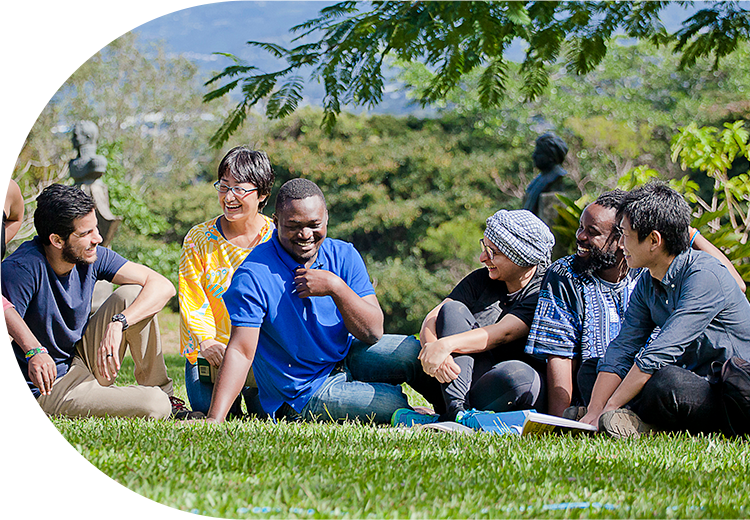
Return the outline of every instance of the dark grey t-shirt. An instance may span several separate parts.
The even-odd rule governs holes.
[[[92,264],[78,265],[66,276],[58,276],[47,261],[41,241],[36,237],[22,245],[2,263],[2,293],[15,307],[41,345],[46,348],[56,365],[58,378],[65,375],[76,352],[75,344],[83,335],[88,324],[94,285],[98,279],[111,281],[117,272],[127,261],[118,254],[101,246],[97,247],[97,260]],[[28,375],[28,363],[21,348],[14,341],[13,348],[20,367],[35,397],[39,395],[39,390],[32,384]]]
[[[532,323],[540,289],[545,270],[538,269],[531,281],[522,289],[514,293],[508,293],[507,285],[503,281],[491,280],[487,268],[481,268],[471,273],[458,283],[448,296],[450,299],[461,302],[469,308],[480,327],[488,326],[496,323],[507,314],[513,315],[528,325]],[[524,353],[526,336],[513,342],[498,347],[492,350],[497,361],[516,359],[527,362],[536,368],[545,364]]]

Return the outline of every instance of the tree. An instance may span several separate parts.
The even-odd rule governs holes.
[[[120,144],[124,179],[142,196],[155,186],[161,187],[166,184],[176,188],[205,176],[205,164],[214,164],[218,152],[206,145],[215,121],[220,119],[228,112],[230,100],[209,107],[202,103],[202,82],[197,67],[186,58],[169,56],[159,44],[143,44],[133,33],[128,33],[114,41],[88,60],[66,80],[44,109],[32,129],[24,145],[13,175],[27,194],[32,195],[49,182],[66,178],[67,161],[75,156],[71,141],[70,131],[75,123],[81,120],[92,120],[99,127],[99,143]]]
[[[525,58],[520,67],[521,91],[526,100],[536,99],[548,87],[550,67],[563,60],[569,72],[582,75],[594,69],[606,55],[609,42],[618,32],[659,45],[674,42],[674,52],[680,53],[680,68],[690,67],[700,58],[713,57],[715,66],[750,36],[750,14],[736,2],[713,2],[688,19],[676,33],[668,34],[659,19],[659,14],[669,2],[642,1],[638,2],[415,2],[381,1],[364,4],[347,0],[323,9],[318,17],[291,28],[298,46],[288,49],[275,44],[252,41],[248,42],[286,60],[287,66],[273,72],[262,72],[226,53],[235,63],[212,78],[207,86],[226,79],[226,83],[206,94],[205,101],[217,99],[239,87],[243,97],[212,138],[212,146],[221,146],[244,121],[250,108],[267,99],[266,116],[280,119],[297,109],[304,87],[303,69],[311,69],[311,78],[325,85],[323,127],[331,129],[343,105],[374,106],[382,100],[385,85],[384,70],[386,58],[392,56],[406,62],[421,61],[435,71],[434,77],[419,94],[419,101],[424,105],[440,100],[458,87],[463,77],[475,70],[481,70],[478,86],[479,99],[484,107],[497,106],[505,97],[510,70],[505,54],[515,39],[527,45]],[[369,10],[360,11],[361,5],[367,5]]]

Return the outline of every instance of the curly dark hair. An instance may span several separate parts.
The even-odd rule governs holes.
[[[49,245],[51,242],[49,238],[51,234],[56,234],[65,241],[75,230],[74,220],[87,216],[96,207],[93,198],[77,187],[58,184],[53,184],[46,187],[37,198],[37,207],[34,214],[34,224],[38,235],[43,245]]]

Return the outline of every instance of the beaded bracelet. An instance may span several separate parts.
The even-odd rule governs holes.
[[[25,359],[29,359],[35,355],[41,353],[48,354],[47,348],[43,347],[39,347],[29,350],[25,355]]]
[[[696,238],[700,233],[700,232],[697,228],[690,241],[689,247],[692,247],[694,242]]]

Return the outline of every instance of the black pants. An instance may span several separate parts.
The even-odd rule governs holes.
[[[694,434],[724,431],[726,427],[724,413],[718,388],[710,383],[704,378],[678,366],[667,366],[655,372],[646,384],[640,394],[629,403],[629,408],[645,422],[665,431],[687,431]]]
[[[525,362],[518,360],[510,360],[498,361],[493,351],[474,354],[454,354],[453,356],[461,371],[457,379],[449,383],[441,384],[446,410],[441,416],[441,420],[455,420],[457,413],[462,410],[475,409],[499,412],[535,408],[543,408],[545,403],[544,380],[541,374]],[[438,338],[459,334],[479,327],[470,310],[463,303],[452,301],[442,305],[437,317],[436,328]]]
[[[597,368],[600,358],[592,358],[581,362],[576,375],[577,387],[578,392],[583,405],[587,406],[589,405],[593,388],[597,375]]]

